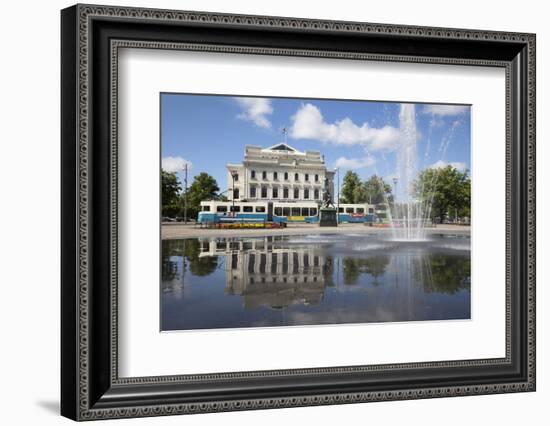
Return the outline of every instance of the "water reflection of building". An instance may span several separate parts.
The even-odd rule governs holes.
[[[320,255],[316,246],[310,244],[307,248],[297,247],[276,246],[277,237],[267,237],[247,240],[209,240],[201,243],[201,256],[225,256],[224,266],[226,280],[225,293],[241,295],[245,307],[250,308],[265,305],[275,308],[280,308],[294,304],[317,304],[322,301],[326,285],[331,285],[329,270],[333,267],[331,259]]]

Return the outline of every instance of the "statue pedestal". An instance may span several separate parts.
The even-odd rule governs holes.
[[[325,207],[326,208],[321,208],[319,211],[319,226],[332,226],[336,227],[338,225],[337,220],[337,212],[335,208],[331,208]]]

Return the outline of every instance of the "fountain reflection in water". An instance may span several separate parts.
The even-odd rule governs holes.
[[[414,182],[417,177],[418,169],[417,135],[416,122],[416,113],[414,104],[401,104],[399,117],[401,138],[397,153],[397,160],[395,199],[390,219],[393,240],[422,241],[426,241],[426,226],[429,221],[431,202],[425,202],[418,200],[414,197]]]

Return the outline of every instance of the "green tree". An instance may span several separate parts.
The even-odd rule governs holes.
[[[392,197],[391,193],[392,191],[391,185],[387,183],[380,177],[376,175],[372,175],[369,179],[364,182],[363,185],[366,196],[365,200],[360,202],[367,202],[370,204],[383,204],[387,202],[391,201]]]
[[[414,184],[414,188],[416,196],[421,201],[432,204],[431,214],[432,218],[439,217],[442,222],[449,212],[458,212],[469,215],[470,209],[470,194],[471,182],[467,172],[461,172],[450,165],[443,168],[432,168],[426,169],[420,173],[418,178]]]
[[[214,177],[202,171],[199,175],[195,176],[193,181],[187,192],[187,216],[191,218],[197,218],[200,207],[200,202],[203,201],[221,198],[218,193],[219,187]],[[182,197],[182,208],[184,207],[185,193]]]
[[[179,208],[179,196],[181,189],[181,185],[175,173],[172,173],[161,170],[161,195],[162,215],[172,217],[177,215]]]
[[[356,190],[361,186],[361,181],[357,173],[351,171],[347,171],[345,175],[343,180],[343,184],[341,190],[341,201],[344,203],[355,203]]]

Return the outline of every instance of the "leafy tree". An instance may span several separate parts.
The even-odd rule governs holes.
[[[450,165],[444,168],[433,168],[427,169],[421,172],[414,184],[415,193],[417,198],[423,202],[432,203],[431,218],[438,217],[442,223],[447,213],[456,211],[469,216],[470,208],[470,194],[471,182],[467,172],[461,172]]]
[[[359,202],[367,202],[370,204],[382,204],[388,202],[390,202],[392,198],[391,194],[392,190],[391,185],[387,183],[380,177],[376,175],[372,175],[369,179],[364,182],[363,185],[366,196],[365,200]]]
[[[215,179],[207,173],[203,172],[196,176],[195,175],[193,182],[187,192],[187,216],[189,217],[196,218],[200,209],[200,202],[207,200],[218,199],[221,197],[218,195],[219,187]],[[185,196],[182,196],[182,209],[184,206],[184,202]]]
[[[355,193],[357,189],[361,186],[361,181],[357,173],[351,171],[347,171],[345,175],[343,180],[343,184],[341,190],[341,201],[344,203],[355,203]]]
[[[364,184],[361,184],[354,188],[353,193],[353,198],[355,203],[364,203],[368,201],[368,194],[367,192]]]
[[[161,170],[161,192],[162,216],[176,216],[179,209],[179,196],[181,189],[181,185],[175,173],[172,173]]]

